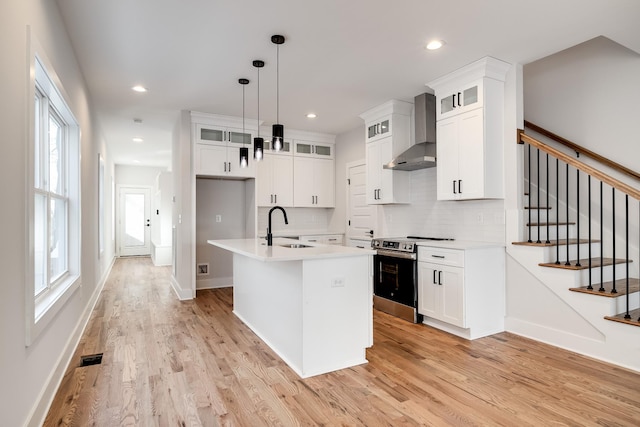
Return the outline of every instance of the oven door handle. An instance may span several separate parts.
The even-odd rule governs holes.
[[[413,253],[407,253],[403,252],[386,250],[382,249],[378,249],[377,251],[377,255],[379,256],[383,256],[393,258],[399,258],[403,259],[416,260],[417,258],[417,254]]]

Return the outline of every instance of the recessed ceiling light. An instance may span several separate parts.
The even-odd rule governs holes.
[[[309,113],[305,116],[308,118],[315,118],[318,116],[314,113]]]
[[[443,40],[432,40],[426,45],[426,49],[431,50],[436,50],[441,48],[445,43]]]
[[[138,137],[134,137],[133,139],[132,137],[132,141],[138,143],[139,143],[143,142],[143,138]]]
[[[144,86],[140,85],[137,85],[132,87],[132,90],[142,93],[147,92],[147,90]]]

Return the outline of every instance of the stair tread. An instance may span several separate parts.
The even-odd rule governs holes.
[[[553,222],[549,223],[545,222],[543,223],[528,223],[525,225],[530,226],[545,226],[550,225],[548,226],[565,225],[573,225],[576,223],[574,222]]]
[[[613,287],[613,281],[603,283],[602,286],[605,290],[601,292],[599,291],[600,285],[599,283],[595,283],[591,286],[595,289],[589,289],[585,286],[577,288],[570,288],[571,291],[585,293],[605,297],[613,298],[626,295],[626,278],[615,280],[617,293],[613,294],[611,291]],[[629,293],[640,292],[640,279],[636,278],[629,278]]]
[[[636,309],[629,311],[630,319],[625,319],[626,313],[622,313],[612,316],[605,316],[605,319],[618,322],[627,324],[635,326],[640,326],[640,309]]]
[[[532,242],[512,242],[513,245],[531,246],[546,247],[561,245],[560,246],[568,244],[566,239],[565,239],[558,240],[551,240],[547,244],[544,240],[540,243]],[[577,239],[573,238],[569,240],[569,244],[585,243],[589,243],[589,239]],[[592,238],[591,243],[599,243],[601,240],[593,240]]]
[[[565,265],[565,262],[560,262],[560,264],[556,264],[555,262],[547,263],[541,263],[538,265],[545,267],[573,270],[581,270],[589,268],[589,262],[588,258],[578,260],[580,261],[581,266],[576,266],[576,260],[571,260],[569,261],[571,265]],[[607,266],[617,264],[622,264],[626,263],[626,259],[622,259],[604,258],[602,262],[602,266]],[[601,261],[599,257],[597,258],[591,258],[591,267],[601,267]],[[629,262],[633,262],[633,260],[629,260]]]

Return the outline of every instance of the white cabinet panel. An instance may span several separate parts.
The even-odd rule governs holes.
[[[294,157],[294,206],[299,207],[335,207],[335,168],[333,160],[308,157]]]
[[[293,157],[289,155],[281,155],[265,153],[262,161],[257,164],[257,194],[258,206],[273,206],[278,205],[286,207],[293,206]]]

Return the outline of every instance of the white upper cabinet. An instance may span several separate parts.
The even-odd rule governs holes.
[[[295,148],[294,155],[297,156],[303,156],[321,158],[330,159],[334,159],[334,145],[332,144],[318,143],[300,140],[294,141]]]
[[[206,114],[192,112],[192,138],[194,158],[193,159],[194,171],[196,175],[236,178],[254,178],[256,173],[255,161],[253,159],[253,144],[252,137],[257,128],[255,120],[245,120],[244,131],[242,118]],[[240,147],[246,147],[249,151],[249,162],[246,168],[240,168]]]
[[[295,156],[294,159],[294,206],[299,207],[335,207],[335,167],[333,159],[326,159]]]
[[[504,132],[504,80],[511,65],[493,58],[487,57],[428,84],[435,92],[437,100],[436,150],[437,154],[437,200],[458,200],[504,198],[503,170]]]
[[[277,206],[289,207],[293,206],[293,158],[290,153],[280,154],[269,152],[265,152],[263,160],[257,163],[257,198],[258,206]]]
[[[405,171],[396,171],[384,169],[383,166],[410,147],[410,130],[411,114],[413,110],[413,104],[403,101],[391,100],[360,115],[365,122],[366,160],[367,164],[367,194],[366,198],[368,204],[383,204],[410,203],[409,172]]]

